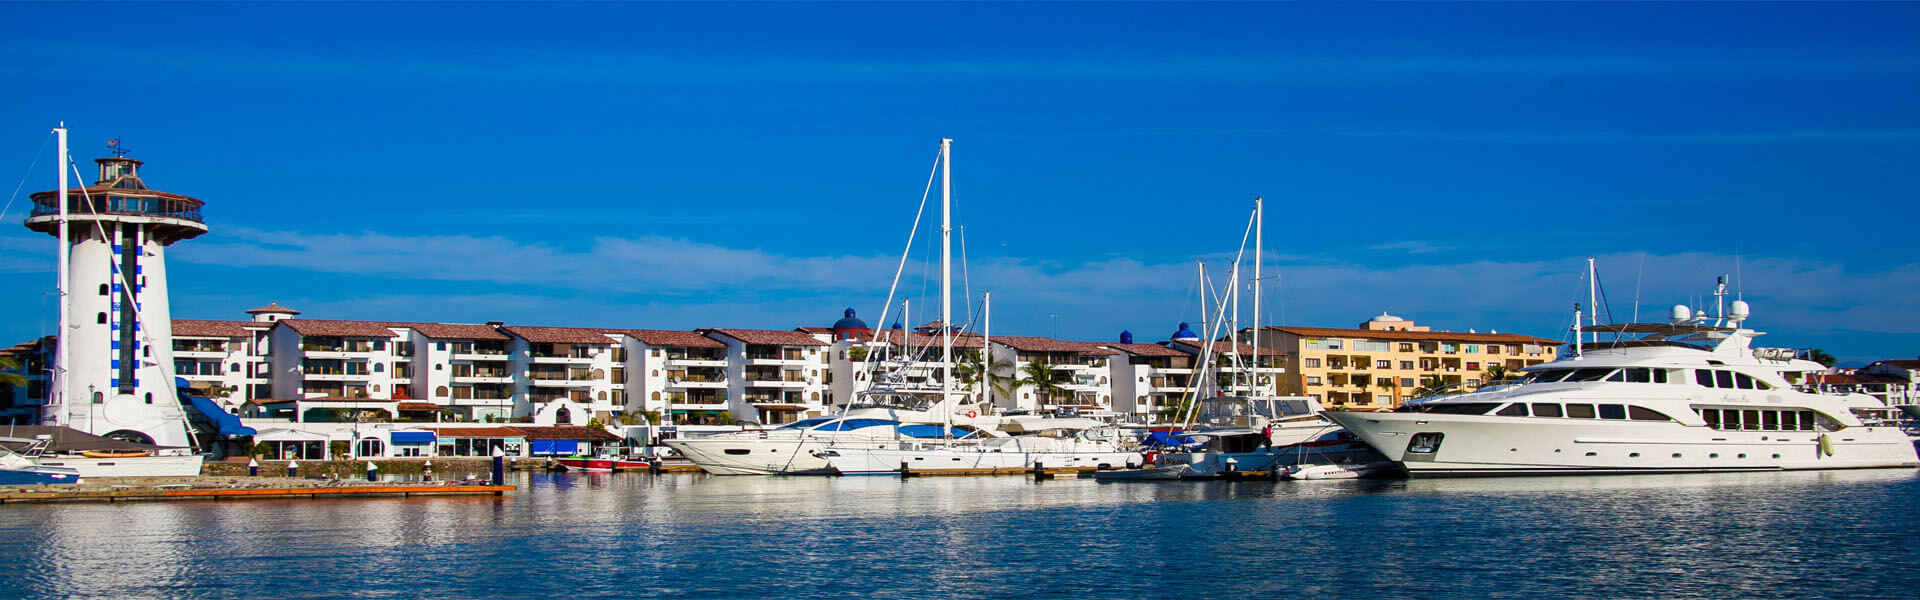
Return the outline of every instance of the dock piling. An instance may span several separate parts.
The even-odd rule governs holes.
[[[504,465],[505,461],[502,449],[496,447],[493,452],[492,461],[492,485],[496,486],[500,486],[504,484]]]
[[[248,464],[248,477],[259,477],[259,464],[257,459],[250,458]]]
[[[297,461],[290,461],[286,467],[287,477],[292,478],[298,478],[298,465]]]
[[[368,460],[366,471],[366,480],[370,482],[378,481],[377,471],[378,467],[374,462]]]

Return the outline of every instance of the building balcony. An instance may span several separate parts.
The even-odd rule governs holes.
[[[511,397],[483,398],[475,397],[477,398],[455,398],[450,401],[450,405],[455,406],[475,406],[491,407],[510,406],[515,402]]]
[[[730,410],[730,405],[724,402],[709,404],[698,403],[672,402],[670,405],[670,410],[688,411],[725,411]]]
[[[451,382],[458,384],[507,384],[512,382],[512,378],[504,374],[494,376],[475,375],[471,376],[455,376],[451,377]]]
[[[594,359],[590,357],[560,356],[534,356],[529,359],[534,364],[577,364],[584,365],[593,363]]]
[[[369,381],[374,375],[370,373],[350,374],[336,372],[309,372],[303,374],[304,379],[312,381]]]
[[[531,378],[530,385],[538,387],[579,388],[590,387],[595,384],[597,380],[546,379],[536,378]]]
[[[305,358],[320,359],[361,359],[369,357],[373,352],[372,350],[356,351],[341,349],[303,349],[302,354]]]
[[[685,358],[668,358],[666,364],[669,369],[682,368],[723,368],[727,366],[727,361],[723,359]]]
[[[808,362],[803,359],[771,358],[749,358],[745,360],[747,366],[776,366],[786,368],[797,368],[804,367]]]
[[[172,355],[176,358],[193,358],[222,359],[226,358],[228,352],[213,350],[175,350]]]
[[[801,389],[807,387],[807,382],[803,381],[771,380],[747,380],[747,387],[775,388],[790,389]]]
[[[1191,375],[1195,372],[1193,368],[1152,367],[1148,370],[1148,374],[1156,376],[1175,375]]]
[[[668,382],[668,387],[678,389],[725,389],[729,385],[724,381],[670,380]]]
[[[455,353],[450,355],[450,360],[461,361],[507,361],[511,358],[508,354],[502,353],[466,352],[468,353]]]

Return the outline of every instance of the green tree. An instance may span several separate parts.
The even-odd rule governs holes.
[[[956,374],[957,380],[963,384],[965,390],[972,392],[985,380],[990,381],[991,389],[995,394],[1003,397],[1011,395],[1015,388],[1015,379],[1012,374],[1013,366],[1011,362],[1004,359],[992,359],[991,368],[983,367],[981,354],[977,352],[969,352],[963,355]]]
[[[1496,383],[1512,377],[1512,375],[1504,364],[1499,364],[1490,364],[1482,374],[1481,380],[1483,385],[1492,385]]]
[[[24,375],[12,372],[20,369],[20,363],[13,356],[0,356],[0,387],[27,386],[27,381]]]
[[[1023,376],[1015,382],[1014,389],[1022,387],[1033,387],[1037,396],[1044,400],[1067,390],[1055,382],[1056,369],[1044,361],[1034,361],[1027,364],[1022,371]]]
[[[1806,359],[1819,363],[1825,366],[1831,367],[1838,363],[1837,358],[1822,349],[1817,348],[1806,351]]]
[[[1421,381],[1421,386],[1412,391],[1412,398],[1422,398],[1432,396],[1439,395],[1448,391],[1450,384],[1446,383],[1440,376],[1429,376]]]

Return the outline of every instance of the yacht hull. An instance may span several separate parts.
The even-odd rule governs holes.
[[[1384,455],[1410,477],[1436,477],[1839,469],[1920,467],[1914,447],[1896,427],[1852,427],[1830,432],[1800,431],[1733,431],[1669,422],[1551,419],[1424,413],[1331,412],[1326,414]],[[1410,451],[1421,433],[1440,435],[1432,452]],[[1437,441],[1428,435],[1421,442]]]
[[[764,439],[737,439],[703,438],[665,441],[668,446],[709,473],[716,475],[771,475],[830,474],[829,463],[816,453],[827,448],[876,448],[898,446],[897,440],[879,440],[871,441],[780,438]]]
[[[1104,451],[1032,452],[1002,452],[969,448],[914,450],[833,448],[825,459],[835,473],[846,475],[873,475],[898,474],[903,467],[915,473],[1013,471],[1033,469],[1037,464],[1048,468],[1101,468],[1105,469],[1134,468],[1144,463],[1143,455],[1137,452]]]
[[[82,478],[113,477],[192,477],[200,475],[204,457],[197,455],[180,456],[149,456],[118,458],[100,458],[57,456],[45,456],[38,458],[42,466],[74,469]]]

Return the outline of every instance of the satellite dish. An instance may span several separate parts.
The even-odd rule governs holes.
[[[1673,324],[1680,324],[1689,321],[1692,317],[1692,311],[1685,304],[1680,304],[1672,307],[1670,314],[1670,319]]]
[[[1742,300],[1737,300],[1731,303],[1730,310],[1730,318],[1734,321],[1743,321],[1749,318],[1751,314],[1750,305]]]

